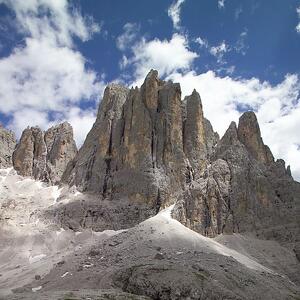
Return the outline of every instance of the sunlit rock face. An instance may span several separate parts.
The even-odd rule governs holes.
[[[201,174],[207,165],[209,155],[212,151],[213,143],[217,141],[218,137],[213,131],[209,121],[204,119],[200,95],[195,91],[182,102],[180,85],[172,82],[165,82],[159,79],[157,71],[151,70],[147,76],[141,88],[128,89],[116,84],[112,84],[106,88],[103,99],[100,105],[96,121],[85,142],[74,161],[73,168],[69,168],[64,175],[64,180],[84,190],[99,193],[103,198],[114,199],[121,199],[125,198],[136,203],[146,203],[157,212],[161,207],[173,203],[182,193],[189,183]]]
[[[3,168],[7,168],[12,166],[12,154],[14,150],[16,144],[16,140],[15,135],[13,132],[8,130],[1,126],[1,123],[0,125],[0,169]]]
[[[68,163],[74,158],[77,153],[77,148],[73,136],[73,129],[69,123],[66,122],[49,128],[45,133],[38,127],[25,128],[13,154],[13,166],[20,175],[25,176],[29,176],[39,180],[55,184],[59,183],[62,175],[66,168]]]

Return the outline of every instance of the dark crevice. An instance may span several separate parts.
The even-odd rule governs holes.
[[[151,138],[151,150],[152,164],[152,168],[155,169],[156,165],[156,136],[154,130],[155,129],[152,129]]]
[[[158,189],[157,197],[156,202],[156,215],[159,211],[161,206],[161,202],[163,202],[161,200],[160,189]]]
[[[103,189],[103,193],[102,191],[103,198],[106,198],[107,194],[108,178],[109,180],[111,169],[111,163],[112,145],[113,127],[112,128],[113,119],[110,124],[110,129],[109,146],[106,154],[106,158],[104,160],[106,164],[105,176],[104,178]]]

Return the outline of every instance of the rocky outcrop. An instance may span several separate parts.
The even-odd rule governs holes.
[[[46,156],[47,165],[50,181],[54,184],[60,183],[61,178],[69,162],[71,162],[74,158],[77,153],[77,147],[73,137],[73,131],[72,127],[69,123],[65,122],[58,125],[52,127],[48,129],[45,133],[44,138],[47,149],[47,158]]]
[[[100,105],[96,122],[74,161],[72,168],[68,168],[63,177],[64,181],[76,186],[82,191],[96,192],[104,199],[117,200],[126,199],[134,203],[145,203],[155,211],[171,203],[181,194],[187,184],[205,168],[208,155],[216,138],[209,123],[204,120],[200,96],[196,91],[183,102],[181,100],[181,92],[179,84],[160,80],[156,71],[151,70],[141,87],[129,90],[119,85],[114,84],[107,87]],[[210,133],[210,145],[206,145],[206,132]]]
[[[290,169],[286,168],[283,160],[274,161],[273,155],[267,146],[265,146],[261,137],[258,123],[254,112],[246,112],[240,118],[238,128],[233,121],[224,135],[215,148],[211,157],[211,162],[203,176],[191,184],[181,201],[177,202],[173,214],[177,219],[191,228],[205,235],[214,236],[221,233],[244,232],[254,232],[268,238],[275,238],[283,242],[296,242],[299,238],[297,220],[297,211],[299,211],[300,197],[300,184],[294,181],[290,173]]]
[[[73,138],[73,133],[71,125],[66,122],[53,127],[44,132],[40,128],[36,127],[27,128],[23,132],[19,142],[13,154],[13,165],[18,174],[25,176],[29,176],[42,181],[49,182],[53,184],[59,184],[62,175],[66,168],[68,163],[73,159],[77,152],[76,144]]]
[[[238,129],[238,137],[240,141],[244,144],[251,155],[257,160],[263,163],[268,164],[272,163],[274,160],[273,156],[268,146],[264,145],[261,135],[259,126],[254,112],[250,111],[245,113],[240,117]]]
[[[204,120],[201,100],[199,94],[194,90],[191,96],[189,96],[184,99],[186,111],[186,118],[184,123],[183,142],[184,147],[184,151],[191,165],[193,172],[193,179],[197,178],[201,175],[201,171],[203,171],[208,161],[208,154],[206,140],[205,122]]]
[[[11,131],[7,130],[3,127],[2,127],[0,123],[0,169],[3,168],[7,168],[12,166],[12,154],[16,145],[16,141],[15,134]]]

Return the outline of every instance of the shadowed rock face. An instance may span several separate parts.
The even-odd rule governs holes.
[[[11,131],[7,130],[0,125],[0,168],[7,168],[12,166],[12,154],[14,150],[16,143],[16,139],[14,133]]]
[[[30,176],[36,179],[54,184],[59,184],[61,177],[69,162],[75,157],[77,150],[75,142],[73,138],[73,131],[71,125],[66,122],[53,127],[44,132],[40,128],[36,127],[27,128],[23,132],[19,142],[13,154],[13,165],[19,175],[26,176]]]
[[[205,167],[208,156],[218,137],[213,131],[209,121],[205,120],[203,116],[201,100],[199,95],[196,91],[183,102],[181,100],[181,92],[179,84],[160,80],[156,71],[151,70],[141,87],[129,90],[119,85],[111,85],[106,88],[103,99],[99,108],[97,119],[85,142],[74,161],[72,168],[68,168],[63,177],[64,181],[75,185],[84,191],[97,192],[104,198],[111,199],[125,199],[137,203],[146,203],[152,208],[158,211],[161,205],[165,206],[174,202],[191,180],[202,172]],[[206,133],[209,135],[209,146],[207,142]]]

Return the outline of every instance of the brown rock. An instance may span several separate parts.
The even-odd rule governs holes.
[[[13,154],[13,165],[18,174],[25,176],[30,176],[36,179],[54,184],[59,183],[61,177],[68,163],[73,159],[77,152],[71,125],[66,122],[50,128],[45,134],[39,127],[33,127],[25,129],[23,132],[19,142]]]
[[[263,163],[270,163],[274,161],[273,155],[268,147],[264,145],[262,140],[259,126],[257,120],[256,115],[250,111],[245,113],[241,116],[239,120],[238,131],[238,137],[241,142],[245,145],[250,154],[254,156],[254,158],[258,160]]]

